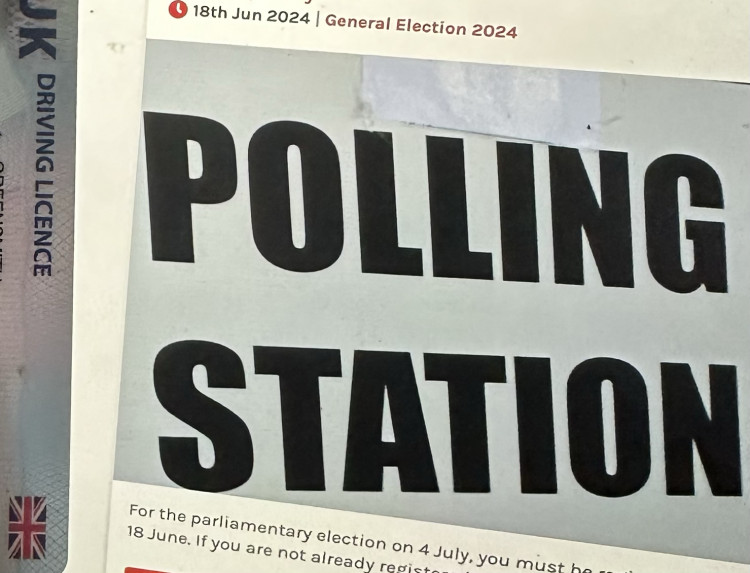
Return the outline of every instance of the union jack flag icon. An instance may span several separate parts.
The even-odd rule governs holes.
[[[41,559],[45,558],[46,536],[46,514],[47,506],[46,497],[28,496],[14,496],[9,499],[8,547],[9,559]]]

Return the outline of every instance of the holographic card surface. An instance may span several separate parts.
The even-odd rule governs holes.
[[[62,572],[67,560],[72,285],[73,251],[77,2],[68,0],[1,0],[0,5],[0,496],[2,500],[0,531],[5,553],[0,560],[0,572]]]

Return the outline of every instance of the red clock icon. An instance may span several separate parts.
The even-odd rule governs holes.
[[[169,12],[171,16],[178,19],[183,17],[187,15],[188,10],[188,6],[185,1],[181,0],[174,0],[169,6]]]

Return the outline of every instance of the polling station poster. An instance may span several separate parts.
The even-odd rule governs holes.
[[[750,268],[745,244],[750,230],[748,90],[746,85],[149,40],[147,51],[115,473],[119,481],[226,494],[713,559],[748,563],[748,331]]]

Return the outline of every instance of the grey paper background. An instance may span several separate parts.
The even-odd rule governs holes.
[[[688,361],[702,390],[707,391],[708,364],[734,364],[738,367],[743,460],[748,460],[748,317],[750,313],[749,191],[750,113],[747,86],[612,75],[553,72],[541,78],[567,87],[556,102],[518,92],[545,72],[446,64],[438,78],[433,64],[311,53],[148,41],[143,110],[204,116],[221,122],[232,132],[237,150],[239,182],[237,194],[225,204],[193,207],[195,265],[151,261],[144,156],[141,148],[136,197],[115,479],[173,486],[160,466],[157,436],[198,436],[202,464],[213,463],[210,442],[164,411],[155,398],[152,379],[153,358],[166,344],[183,339],[204,339],[230,346],[242,359],[249,379],[246,390],[208,390],[198,371],[195,386],[242,416],[254,439],[255,467],[252,478],[232,494],[749,563],[750,514],[747,465],[743,469],[743,498],[714,498],[699,467],[694,498],[665,496],[659,362]],[[465,138],[470,248],[493,253],[493,269],[500,269],[497,179],[493,136],[450,131],[457,128],[569,145],[590,145],[629,152],[636,289],[602,288],[591,254],[585,252],[586,286],[554,285],[546,146],[535,146],[541,282],[536,284],[432,278],[424,135],[433,133]],[[383,493],[341,492],[353,349],[410,351],[418,381],[423,378],[421,355],[424,351],[505,355],[508,383],[486,386],[492,493],[459,495],[452,492],[446,388],[442,382],[418,383],[440,487],[440,494],[401,493],[396,470],[386,469]],[[325,271],[301,275],[277,269],[259,255],[251,235],[246,159],[247,143],[258,126],[280,119],[305,121],[325,131],[338,147],[342,170],[346,239],[342,258]],[[594,356],[616,357],[634,364],[649,385],[653,464],[650,480],[637,494],[616,500],[596,497],[577,485],[568,463],[565,382],[574,365]],[[726,209],[722,211],[687,210],[686,215],[726,222],[730,293],[677,295],[664,289],[651,277],[645,256],[642,187],[644,169],[651,161],[666,153],[688,153],[708,161],[723,179]],[[343,378],[320,381],[327,492],[288,492],[283,489],[283,466],[277,378],[252,374],[252,345],[341,348]],[[426,277],[367,276],[360,272],[353,142],[353,129],[385,130],[394,134],[400,245],[422,248]],[[552,361],[559,494],[551,495],[520,494],[512,356],[549,356]],[[428,82],[414,97],[423,102],[433,93],[433,110],[401,109],[395,90],[407,69],[412,81]],[[469,74],[480,73],[479,93],[456,99],[449,89]],[[596,153],[582,152],[592,182],[599,181]],[[596,135],[582,137],[578,119],[596,122]],[[504,120],[498,109],[506,109],[510,118],[538,118],[536,125]],[[292,215],[301,221],[300,205],[293,200]],[[468,116],[464,110],[470,101],[481,101]],[[555,118],[571,109],[569,120]]]

